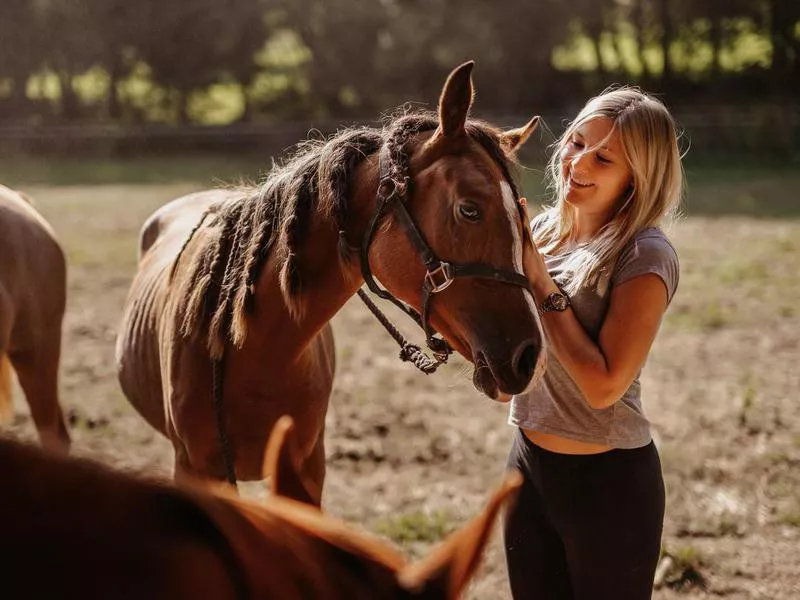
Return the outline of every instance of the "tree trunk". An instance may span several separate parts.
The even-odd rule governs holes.
[[[600,14],[592,14],[583,22],[586,29],[587,35],[591,41],[596,60],[597,72],[602,76],[608,72],[602,55],[601,46],[603,27],[602,18]]]
[[[189,123],[188,106],[189,94],[189,90],[183,89],[177,89],[177,112],[178,124],[185,125]]]
[[[108,102],[107,109],[110,120],[115,121],[119,121],[122,116],[122,107],[120,102],[118,85],[122,74],[122,70],[118,56],[114,56],[109,71],[110,82],[109,80]]]
[[[711,26],[709,34],[712,52],[712,60],[711,73],[714,78],[718,77],[722,71],[721,66],[721,53],[723,38],[723,26],[721,18],[712,15],[711,20]]]
[[[642,75],[644,79],[650,79],[650,72],[645,55],[645,51],[647,40],[647,24],[645,19],[644,0],[634,0],[632,20],[636,31],[636,38],[638,54],[638,58],[642,68]]]
[[[589,36],[591,41],[596,59],[597,71],[601,76],[605,76],[607,74],[607,70],[603,58],[601,50],[601,33],[599,32],[590,32]]]
[[[770,37],[772,48],[772,53],[771,70],[777,80],[788,73],[789,59],[789,48],[791,35],[786,35],[790,33],[790,27],[793,25],[784,13],[783,8],[783,2],[780,0],[769,0],[769,23]]]
[[[24,116],[27,111],[28,98],[27,97],[27,87],[28,75],[17,75],[12,80],[12,85],[10,101],[10,105],[12,116]]]
[[[60,106],[60,117],[66,121],[74,120],[78,115],[78,100],[72,85],[72,77],[69,73],[61,72],[58,75],[61,99]]]
[[[240,82],[240,91],[242,95],[244,110],[238,121],[242,123],[251,123],[253,119],[253,110],[252,101],[248,94],[249,82]]]
[[[659,15],[662,29],[661,44],[663,59],[662,84],[662,88],[665,89],[671,84],[674,75],[670,52],[674,36],[674,27],[670,10],[669,5],[670,0],[658,0],[659,8]]]

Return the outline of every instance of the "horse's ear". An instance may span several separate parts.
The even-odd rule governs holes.
[[[515,496],[522,483],[522,475],[517,471],[511,471],[494,493],[482,513],[452,534],[426,558],[403,569],[397,575],[399,585],[410,592],[433,597],[452,598],[460,597],[476,570],[489,539],[497,516],[505,504]]]
[[[530,136],[536,129],[540,120],[540,116],[534,116],[527,124],[521,127],[503,132],[500,137],[500,143],[501,147],[507,155],[512,154],[527,141]]]
[[[308,504],[317,505],[302,480],[299,469],[300,459],[296,447],[293,418],[285,414],[278,420],[274,426],[267,445],[262,471],[262,476],[266,478],[270,476],[270,490],[273,495],[287,497]]]
[[[445,83],[440,97],[438,110],[439,114],[439,129],[437,133],[444,136],[459,136],[465,132],[464,126],[473,100],[473,88],[471,76],[475,61],[469,61],[452,70]]]

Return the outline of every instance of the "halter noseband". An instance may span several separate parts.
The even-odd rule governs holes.
[[[411,182],[409,176],[399,183],[391,174],[391,157],[388,145],[384,144],[379,153],[379,183],[376,195],[376,206],[362,241],[360,257],[362,275],[369,289],[381,298],[391,301],[413,319],[423,330],[426,336],[426,342],[439,363],[446,362],[453,350],[445,339],[438,337],[429,322],[429,305],[433,296],[449,287],[457,277],[469,277],[487,279],[517,286],[530,290],[530,283],[524,275],[511,271],[498,269],[482,263],[455,263],[440,260],[428,245],[407,209],[408,187]],[[372,274],[369,262],[369,249],[380,221],[389,210],[393,211],[395,218],[399,221],[426,267],[421,293],[422,314],[378,285]]]

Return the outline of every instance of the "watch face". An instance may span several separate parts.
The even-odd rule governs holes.
[[[558,292],[554,292],[550,298],[551,303],[554,309],[558,311],[565,311],[568,305],[568,300],[566,296]]]

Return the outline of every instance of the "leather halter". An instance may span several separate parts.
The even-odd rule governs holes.
[[[408,176],[401,182],[391,176],[391,158],[388,144],[383,144],[379,156],[379,185],[376,194],[376,206],[362,241],[360,257],[362,275],[369,289],[381,298],[391,301],[413,319],[424,330],[427,344],[439,362],[446,362],[453,349],[445,339],[438,337],[429,322],[429,308],[432,297],[449,287],[457,277],[481,278],[517,286],[530,290],[530,283],[524,275],[511,271],[498,269],[482,263],[457,263],[440,260],[427,243],[408,211],[406,205],[411,181]],[[426,268],[426,272],[421,291],[422,314],[378,285],[372,274],[369,262],[369,249],[379,223],[385,214],[391,210],[415,248]]]

